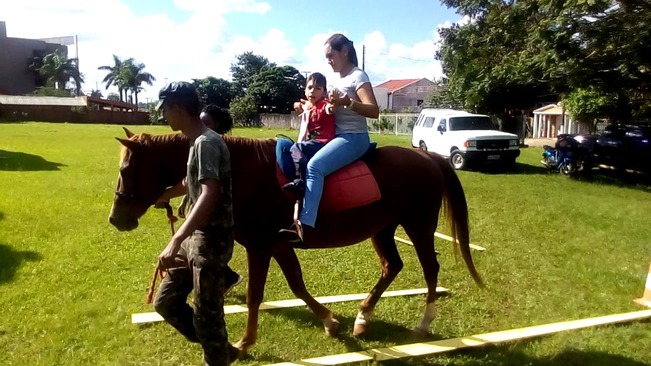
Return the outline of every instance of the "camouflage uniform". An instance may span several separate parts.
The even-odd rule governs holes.
[[[189,265],[169,270],[158,291],[154,304],[156,311],[190,341],[200,343],[204,351],[204,360],[206,365],[230,365],[231,348],[225,326],[223,309],[224,291],[224,270],[232,255],[234,241],[232,228],[233,224],[230,157],[229,152],[222,138],[212,130],[207,130],[196,139],[190,150],[187,178],[190,212],[201,193],[200,182],[205,179],[218,179],[221,186],[219,202],[208,221],[182,243],[179,257]],[[194,289],[194,310],[187,304],[187,297]]]

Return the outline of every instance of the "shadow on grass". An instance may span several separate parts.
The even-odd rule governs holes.
[[[0,220],[3,220],[4,219],[4,215],[1,211],[0,213]]]
[[[8,245],[4,244],[0,244],[0,284],[7,283],[13,281],[16,272],[21,265],[26,261],[37,261],[42,259],[42,257],[39,253],[30,251],[17,251]]]
[[[567,349],[551,356],[536,357],[527,354],[518,349],[514,349],[512,345],[504,345],[502,346],[491,346],[478,349],[468,350],[456,352],[465,356],[462,362],[464,366],[514,366],[518,365],[545,366],[568,366],[573,365],[608,366],[612,365],[625,366],[643,366],[648,364],[625,356],[597,351],[586,351],[574,349]],[[383,362],[382,365],[392,366],[403,365],[450,365],[449,359],[438,363],[430,357],[429,359],[419,358],[415,358]]]
[[[576,180],[589,183],[606,185],[639,190],[651,193],[651,176],[639,175],[631,173],[613,172],[602,170],[597,170],[595,169],[589,173],[576,178]]]
[[[498,166],[489,165],[481,166],[476,167],[471,169],[473,171],[493,175],[546,175],[551,174],[549,170],[541,165],[539,166],[532,165],[516,162],[512,168],[506,168]]]
[[[59,167],[67,165],[48,161],[43,158],[43,157],[36,155],[19,152],[0,150],[0,171],[46,171],[59,170]]]

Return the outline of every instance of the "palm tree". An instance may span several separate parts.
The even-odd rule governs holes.
[[[77,95],[80,95],[81,85],[84,82],[83,75],[79,72],[76,59],[70,59],[62,52],[58,50],[53,53],[45,55],[42,60],[41,64],[37,66],[39,74],[44,77],[48,86],[55,86],[57,89],[64,90],[68,81],[73,80],[75,84]]]
[[[119,93],[120,101],[123,101],[123,90],[125,90],[126,84],[121,76],[122,71],[124,63],[117,55],[113,55],[114,66],[102,66],[98,67],[98,71],[99,70],[109,71],[101,82],[106,84],[106,89],[108,89],[111,85],[115,85],[118,89]]]
[[[125,84],[127,90],[128,88],[134,95],[134,103],[132,104],[138,105],[138,93],[144,89],[140,85],[144,83],[151,86],[156,79],[149,72],[144,72],[145,64],[136,62],[132,57],[123,62],[122,69],[120,75]]]

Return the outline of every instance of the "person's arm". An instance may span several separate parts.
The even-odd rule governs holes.
[[[299,136],[298,134],[297,142],[302,142],[306,140],[308,132],[309,116],[310,111],[306,110],[301,114],[301,122],[299,130]]]
[[[349,100],[347,107],[348,108],[365,117],[370,118],[379,118],[379,108],[373,91],[370,83],[364,83],[356,92],[361,102],[357,102],[348,98]]]
[[[154,206],[157,208],[163,208],[165,203],[169,203],[169,201],[173,198],[185,195],[187,193],[186,178],[184,178],[178,183],[174,186],[167,188],[163,193],[157,200]]]
[[[196,230],[206,223],[208,219],[219,203],[221,188],[219,180],[215,179],[206,179],[201,182],[201,193],[190,214],[186,219],[178,230],[174,235],[164,250],[159,256],[159,264],[164,268],[172,268],[178,265],[175,260],[176,255],[181,247],[182,242]]]
[[[354,101],[347,95],[342,95],[335,90],[331,91],[330,98],[330,102],[336,106],[347,108],[367,118],[379,118],[379,108],[370,83],[366,82],[361,85],[357,90],[356,93],[360,101]]]

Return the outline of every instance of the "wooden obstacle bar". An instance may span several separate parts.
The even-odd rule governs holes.
[[[436,232],[435,232],[434,236],[448,241],[453,242],[453,238],[447,235]],[[394,240],[395,240],[402,243],[413,246],[413,244],[411,241],[395,236],[394,235]],[[484,251],[487,249],[486,248],[479,246],[475,244],[469,244],[470,248],[479,251]]]
[[[277,301],[263,302],[260,307],[260,310],[266,310],[306,306],[305,301],[298,299],[290,299]],[[363,300],[368,296],[368,293],[354,294],[327,296],[318,297],[314,298],[320,303],[323,304],[350,301]],[[164,320],[157,312],[149,312],[147,313],[140,313],[132,314],[132,324],[138,324],[162,321]],[[381,297],[413,296],[414,295],[427,294],[427,288],[420,288],[418,289],[412,289],[392,291],[385,291]],[[248,307],[244,304],[239,305],[228,305],[224,306],[224,313],[228,314],[248,312]],[[440,295],[444,295],[449,293],[449,289],[442,287],[437,287],[436,292]]]
[[[274,363],[273,366],[336,365],[374,361],[382,361],[437,354],[463,349],[547,335],[563,331],[580,329],[590,327],[628,322],[647,319],[651,318],[651,310],[640,311],[548,324],[495,332],[429,342],[416,343],[384,348],[380,348],[307,359],[293,362]]]

